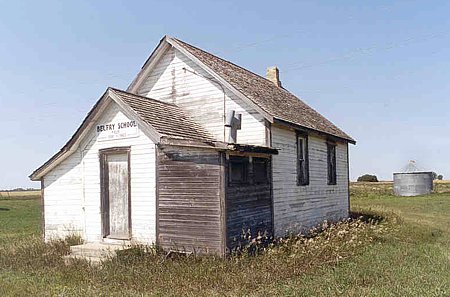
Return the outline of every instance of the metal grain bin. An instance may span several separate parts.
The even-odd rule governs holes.
[[[408,172],[404,173],[393,173],[394,187],[394,194],[398,196],[414,196],[430,194],[433,189],[433,177],[432,172]]]

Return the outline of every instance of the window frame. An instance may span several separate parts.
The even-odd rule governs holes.
[[[228,184],[231,185],[235,185],[248,184],[249,182],[249,159],[248,157],[238,156],[229,156],[228,163]],[[232,180],[232,168],[233,164],[242,164],[243,167],[242,178],[241,180]]]
[[[270,166],[270,161],[268,158],[258,157],[252,157],[252,168],[253,184],[269,184],[270,182],[270,174],[269,170]],[[257,163],[264,164],[265,173],[264,180],[257,180],[256,176],[255,164]]]
[[[337,183],[337,168],[336,164],[337,162],[336,158],[337,152],[336,154],[337,146],[336,142],[331,141],[327,141],[327,173],[328,171],[327,178],[327,184],[330,185],[336,185]]]
[[[305,186],[309,185],[310,180],[309,167],[309,157],[308,138],[308,134],[303,132],[296,132],[296,160],[297,166],[296,164],[297,170],[297,186]],[[301,152],[300,147],[300,140],[303,140],[304,145]],[[305,163],[302,166],[302,160]],[[302,151],[304,153],[300,156]]]

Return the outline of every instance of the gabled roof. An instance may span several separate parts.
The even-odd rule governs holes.
[[[166,36],[167,40],[176,47],[176,45],[187,51],[202,63],[213,71],[246,97],[250,99],[254,103],[281,123],[285,122],[340,138],[355,144],[355,140],[297,97],[285,89],[277,86],[272,82],[256,74],[230,62],[191,45],[178,39]]]
[[[66,144],[52,157],[29,176],[33,180],[38,180],[48,171],[72,153],[76,148],[87,132],[95,123],[102,111],[106,106],[109,100],[114,101],[128,113],[136,116],[141,130],[148,132],[150,136],[155,143],[159,143],[162,141],[167,144],[167,139],[173,139],[191,141],[198,143],[203,143],[212,147],[213,137],[197,123],[190,119],[182,109],[173,104],[163,102],[146,97],[140,96],[116,89],[108,88],[106,91],[89,112],[78,129]]]
[[[117,89],[110,88],[113,92],[135,112],[144,121],[150,125],[162,136],[185,139],[198,140],[204,142],[209,142],[214,141],[213,137],[199,124],[189,117],[181,108],[174,104],[164,102],[146,97],[133,94]]]

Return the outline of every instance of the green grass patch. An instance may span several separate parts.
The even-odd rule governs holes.
[[[295,236],[277,241],[268,247],[262,247],[255,256],[244,254],[222,259],[210,256],[198,257],[193,256],[166,258],[164,254],[139,246],[110,259],[101,266],[93,266],[84,261],[74,261],[66,267],[62,258],[68,252],[70,242],[62,241],[45,244],[40,240],[40,211],[39,200],[18,200],[0,201],[0,208],[10,209],[0,212],[0,224],[6,228],[0,229],[0,296],[124,296],[209,296],[214,295],[251,296],[283,295],[290,296],[450,296],[450,194],[440,194],[418,197],[396,197],[377,193],[368,195],[352,195],[352,208],[358,218],[337,224],[325,224],[311,236]]]
[[[40,209],[41,201],[38,199],[20,199],[18,200],[0,200],[0,246],[11,244],[21,241],[27,241],[30,236],[35,236],[41,233],[41,214]]]

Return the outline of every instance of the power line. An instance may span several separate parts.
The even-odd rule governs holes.
[[[230,47],[233,49],[229,50],[219,51],[219,54],[227,54],[239,52],[244,50],[248,48],[254,47],[277,40],[287,38],[297,34],[307,32],[306,30],[296,30],[290,33],[274,35],[272,37],[265,39],[253,42],[243,44]]]
[[[303,64],[303,62],[297,62],[286,65],[288,66],[283,71],[283,73],[295,70],[310,68],[316,66],[324,65],[332,63],[338,61],[342,60],[355,58],[355,57],[373,53],[377,51],[384,50],[389,50],[403,46],[408,45],[412,43],[425,41],[450,34],[450,30],[446,30],[439,33],[434,33],[419,37],[415,37],[413,36],[405,39],[399,42],[392,42],[385,45],[375,45],[370,47],[364,48],[357,48],[346,53],[320,62],[309,64]]]
[[[227,54],[232,53],[239,52],[248,48],[254,47],[266,43],[271,42],[275,40],[287,38],[296,34],[301,33],[309,32],[308,30],[302,29],[300,30],[295,30],[288,33],[273,35],[272,37],[265,39],[253,42],[241,44],[242,45],[231,46],[231,50],[222,50],[224,51],[219,50],[218,53],[221,54]],[[390,11],[392,5],[384,5],[379,7],[379,9],[385,11],[385,12]],[[348,15],[346,18],[351,19],[355,17],[355,14],[351,15]]]

